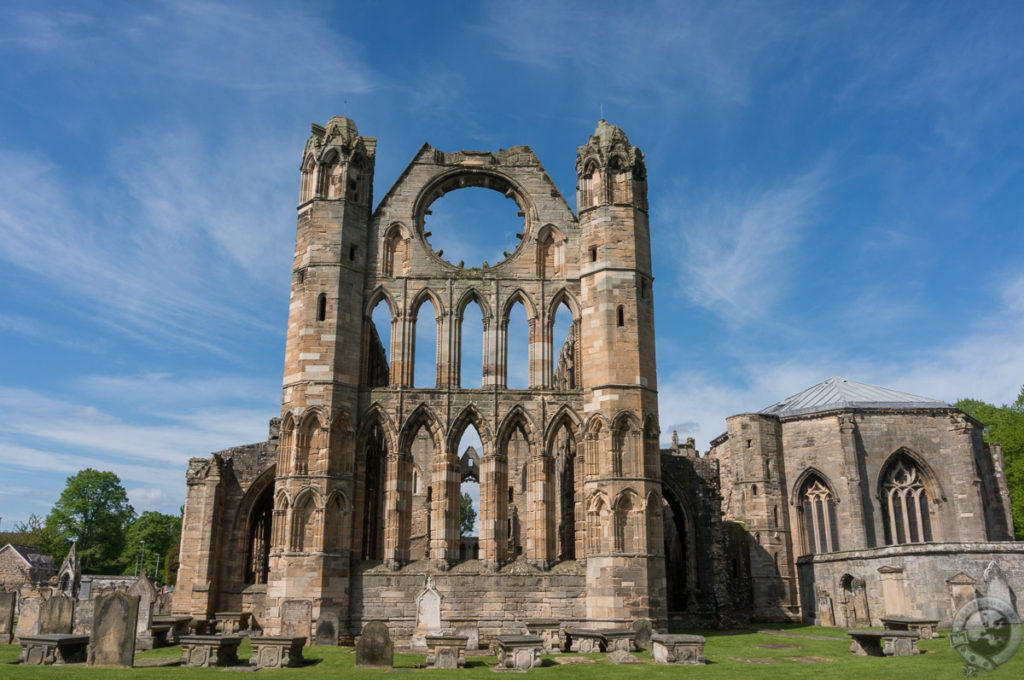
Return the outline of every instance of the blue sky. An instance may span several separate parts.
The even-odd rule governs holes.
[[[759,409],[834,374],[947,400],[968,395],[1000,403],[1012,400],[1024,381],[1024,49],[1024,9],[1014,3],[530,3],[104,3],[0,2],[0,451],[2,527],[49,509],[69,475],[86,466],[117,471],[137,508],[175,512],[183,500],[185,461],[231,445],[261,440],[279,407],[300,153],[311,124],[348,111],[363,134],[379,138],[374,197],[381,197],[424,140],[445,151],[530,145],[573,206],[575,147],[585,143],[601,112],[646,153],[650,188],[662,431],[695,437],[701,449],[723,429],[726,415]],[[458,246],[481,259],[515,245],[499,218],[481,241],[477,212],[512,208],[468,199],[445,207],[431,242],[453,258]]]

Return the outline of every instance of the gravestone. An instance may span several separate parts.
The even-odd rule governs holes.
[[[133,665],[136,642],[137,621],[139,613],[139,598],[129,595],[122,591],[114,591],[96,600],[94,606],[94,616],[89,643],[88,662],[89,666],[129,667]]]
[[[835,622],[832,599],[829,593],[825,590],[819,588],[817,594],[818,624],[825,627],[835,627]]]
[[[143,568],[141,576],[129,587],[128,594],[138,598],[138,613],[135,634],[137,638],[151,638],[150,630],[153,612],[157,596],[157,592],[149,578],[147,572]]]
[[[55,595],[40,604],[38,624],[39,634],[71,634],[72,630],[74,603],[70,596],[60,595]]]
[[[422,648],[427,646],[426,637],[441,635],[441,605],[442,599],[440,594],[435,588],[432,576],[428,575],[424,590],[416,597],[417,609],[417,620],[416,629],[412,639],[412,647]]]
[[[960,572],[946,581],[948,588],[949,586],[953,615],[962,607],[977,596],[975,586],[977,585],[976,580],[964,573]]]
[[[652,627],[650,621],[646,619],[636,619],[631,625],[634,634],[633,641],[637,648],[644,649],[650,648],[651,644]]]
[[[983,578],[987,584],[986,597],[999,599],[1012,606],[1016,606],[1007,580],[1001,569],[995,561],[990,561],[983,572]]]
[[[385,623],[378,621],[373,621],[366,624],[356,642],[355,653],[355,666],[365,668],[389,668],[393,666],[394,646],[387,627]]]
[[[337,646],[339,634],[339,618],[337,613],[321,611],[317,623],[314,641],[314,646]]]
[[[0,590],[0,644],[11,644],[13,639],[13,619],[16,600],[16,593],[12,591],[4,591]]]
[[[22,597],[19,608],[18,621],[16,632],[16,637],[39,635],[39,618],[42,601],[41,597],[35,593],[30,594]]]
[[[907,607],[904,584],[904,567],[886,565],[878,568],[883,594],[883,603],[886,616],[902,616],[906,614]]]
[[[281,637],[311,637],[311,614],[312,606],[310,600],[288,600],[282,604],[282,624]]]

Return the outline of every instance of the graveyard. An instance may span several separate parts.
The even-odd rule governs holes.
[[[843,629],[803,626],[776,626],[776,634],[758,633],[754,629],[734,631],[694,631],[706,637],[706,665],[680,667],[655,664],[649,649],[632,653],[642,663],[619,665],[608,662],[606,654],[543,654],[541,667],[528,671],[537,678],[623,678],[635,675],[650,678],[662,677],[741,678],[759,677],[816,678],[861,678],[869,676],[940,679],[963,677],[963,661],[950,646],[945,630],[940,638],[919,642],[922,653],[916,656],[879,658],[853,655],[849,650],[850,642]],[[357,668],[354,646],[310,646],[303,649],[304,665],[297,668],[259,671],[260,675],[271,674],[305,680],[343,677],[358,680],[383,677],[397,673],[422,675],[428,678],[491,678],[498,660],[489,649],[467,655],[465,667],[454,670],[425,670],[425,655],[397,647],[391,668]],[[135,668],[89,668],[85,663],[48,666],[16,665],[21,649],[20,645],[1,645],[0,650],[0,678],[136,678],[215,677],[226,668],[186,668],[158,665],[177,661],[181,654],[180,646],[171,646],[135,652]],[[985,677],[1020,677],[1024,672],[1024,660],[1019,655]],[[238,649],[239,669],[247,669],[253,645],[244,637]]]

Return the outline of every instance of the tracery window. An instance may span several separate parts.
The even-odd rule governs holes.
[[[839,551],[839,542],[835,506],[835,501],[828,486],[817,476],[811,476],[803,485],[800,497],[805,549],[805,554],[813,554]]]
[[[882,479],[882,492],[881,497],[885,522],[886,544],[896,544],[931,541],[932,535],[928,492],[923,480],[921,472],[917,465],[905,455],[901,455],[891,464]]]

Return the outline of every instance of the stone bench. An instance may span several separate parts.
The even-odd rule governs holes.
[[[172,645],[177,644],[182,636],[189,634],[190,627],[193,620],[192,616],[153,616],[153,627],[167,625],[171,626],[167,633],[167,642]]]
[[[426,658],[426,667],[440,669],[456,669],[465,667],[465,649],[468,637],[462,636],[425,636],[428,652]]]
[[[181,637],[180,642],[182,650],[181,662],[183,666],[198,667],[227,666],[238,664],[238,647],[241,642],[241,637],[235,636],[203,635],[188,635]]]
[[[19,641],[22,647],[22,651],[19,657],[19,662],[28,665],[47,665],[77,663],[86,661],[89,641],[89,635],[55,634],[44,634],[42,635],[25,635],[19,636]]]
[[[261,636],[251,638],[252,654],[249,664],[258,668],[290,668],[302,666],[304,662],[302,650],[308,638],[304,637],[283,637]]]
[[[216,612],[214,616],[217,634],[222,635],[233,635],[249,629],[249,620],[251,616],[251,612]]]
[[[576,628],[567,628],[564,633],[565,637],[563,650],[567,652],[594,653],[607,651],[607,639],[605,638],[604,631],[594,629]]]
[[[561,627],[561,622],[557,619],[527,619],[524,624],[530,635],[540,636],[543,639],[545,652],[552,652],[557,650],[559,645],[559,634]]]
[[[656,634],[651,635],[652,647],[652,655],[655,662],[662,664],[705,664],[704,648],[706,640],[703,636],[679,634]]]
[[[496,639],[497,647],[498,669],[526,671],[541,665],[541,655],[544,645],[544,639],[537,635],[499,635]]]
[[[921,639],[932,639],[938,637],[937,628],[939,623],[938,619],[926,619],[897,616],[889,616],[880,618],[885,630],[905,631],[910,630],[915,630],[919,632]]]
[[[911,656],[921,653],[916,645],[921,635],[916,631],[878,630],[848,630],[847,634],[852,638],[850,652],[860,655],[875,656]]]

